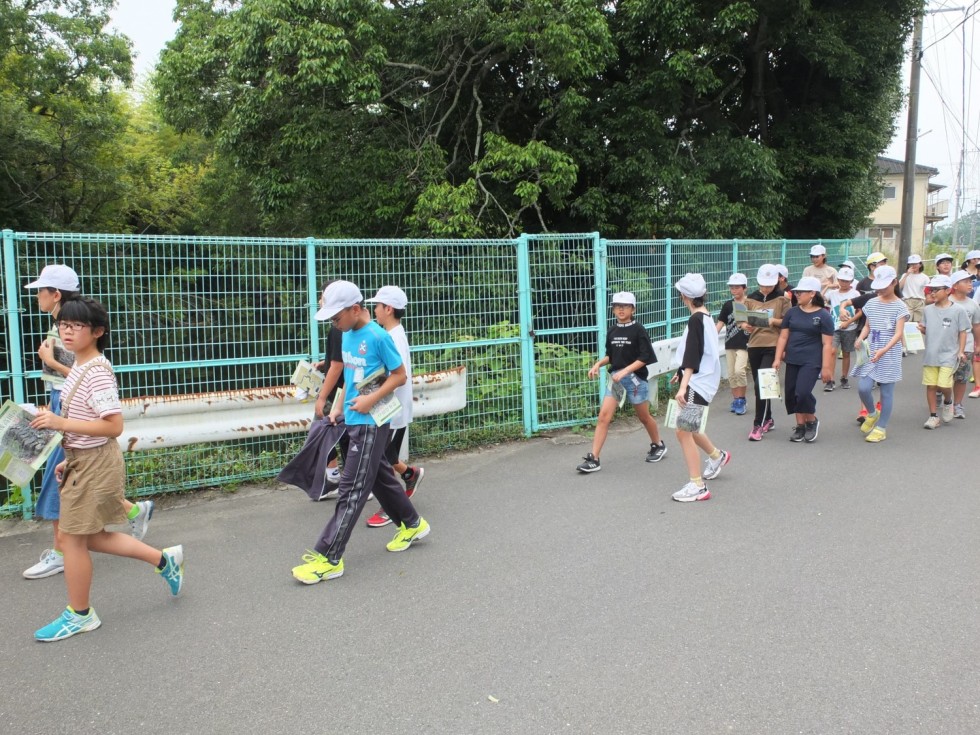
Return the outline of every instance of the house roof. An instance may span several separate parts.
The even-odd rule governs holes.
[[[879,173],[883,175],[899,175],[904,174],[905,168],[905,163],[904,161],[878,156],[876,163]],[[939,170],[935,168],[916,164],[915,169],[916,175],[925,174],[931,177],[939,174]]]

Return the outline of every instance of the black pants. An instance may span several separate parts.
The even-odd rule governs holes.
[[[760,398],[760,388],[758,374],[758,370],[771,368],[775,358],[775,346],[771,347],[748,347],[748,357],[753,377],[755,400],[755,410],[754,425],[759,426],[772,417],[770,400]]]
[[[387,425],[379,426],[371,425],[348,425],[347,432],[350,438],[350,444],[339,487],[339,495],[334,513],[321,535],[314,548],[335,564],[341,559],[354,527],[367,501],[368,495],[373,492],[383,508],[397,527],[403,523],[407,526],[414,526],[419,519],[419,515],[396,478],[393,469],[384,456],[392,429]]]
[[[797,365],[786,363],[784,390],[784,399],[788,414],[816,414],[816,400],[813,391],[821,372],[821,366],[809,365]]]

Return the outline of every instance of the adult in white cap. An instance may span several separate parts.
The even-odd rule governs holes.
[[[866,320],[856,342],[856,350],[864,349],[864,340],[868,340],[866,352],[867,360],[856,367],[852,374],[858,378],[859,394],[867,414],[862,423],[862,431],[866,434],[865,441],[873,443],[884,441],[887,436],[887,428],[893,408],[895,386],[902,378],[902,358],[901,341],[905,324],[909,318],[908,309],[897,293],[898,281],[895,269],[887,265],[879,265],[875,270],[875,277],[871,285],[877,295],[865,304],[863,310]],[[877,410],[872,391],[876,383],[879,388],[881,408]]]
[[[65,380],[75,361],[74,354],[66,349],[60,338],[57,322],[61,307],[67,302],[80,296],[80,279],[72,268],[64,264],[52,264],[44,267],[37,279],[25,285],[25,289],[36,290],[38,307],[42,312],[51,314],[54,322],[36,352],[42,363],[42,380],[49,389],[49,411],[61,414],[61,394]],[[59,526],[60,516],[60,491],[55,468],[66,457],[60,443],[46,461],[42,477],[41,489],[35,502],[34,513],[38,519],[53,521],[53,546],[42,553],[38,562],[23,572],[26,579],[40,579],[64,572],[64,559]],[[152,514],[154,503],[149,500],[134,504],[125,499],[124,505],[129,521],[132,535],[141,540],[145,534]]]
[[[667,447],[661,438],[656,421],[649,411],[649,376],[647,366],[657,361],[647,330],[636,318],[636,299],[633,293],[624,291],[613,294],[612,303],[613,326],[607,332],[604,356],[595,362],[587,373],[590,379],[597,379],[608,365],[608,375],[593,436],[591,450],[576,468],[579,473],[587,474],[601,470],[600,455],[617,408],[628,399],[634,409],[634,413],[646,430],[650,443],[646,458],[646,462],[659,462],[667,452]]]
[[[954,264],[954,258],[951,254],[943,252],[936,256],[934,261],[937,274],[949,276],[952,275]]]
[[[861,296],[860,292],[854,287],[854,271],[845,265],[838,272],[838,286],[827,290],[824,295],[835,327],[833,342],[834,351],[840,350],[842,356],[840,385],[842,389],[850,389],[850,385],[848,377],[854,344],[857,334],[858,325],[853,308],[842,305]],[[824,392],[831,392],[836,388],[832,375],[830,382],[824,385]],[[832,370],[836,369],[836,360],[834,360]]]
[[[779,280],[779,273],[775,265],[765,263],[757,270],[756,279],[759,288],[748,296],[746,303],[749,310],[748,316],[749,320],[743,327],[749,333],[748,346],[749,365],[752,371],[755,395],[755,408],[752,429],[748,437],[750,441],[761,441],[764,434],[771,430],[775,425],[772,415],[771,400],[761,398],[760,392],[759,369],[771,369],[775,354],[775,349],[782,318],[791,305],[777,285]],[[757,317],[752,314],[758,314],[765,313]]]
[[[395,390],[395,395],[401,404],[401,410],[389,421],[392,431],[385,457],[405,483],[407,497],[412,498],[424,474],[424,468],[408,465],[401,457],[402,448],[407,451],[407,439],[408,427],[413,418],[412,369],[410,347],[407,334],[401,322],[405,314],[408,303],[407,295],[399,286],[387,285],[381,287],[367,303],[374,303],[375,321],[384,328],[392,338],[402,358],[406,371],[406,383]],[[373,528],[383,527],[393,522],[383,508],[368,518],[366,525]]]
[[[912,254],[908,256],[906,269],[901,278],[899,283],[903,299],[910,312],[910,321],[915,322],[921,321],[923,308],[926,302],[926,289],[929,283],[929,278],[923,271],[924,266],[920,255]]]
[[[818,378],[828,384],[832,378],[835,355],[833,348],[834,324],[829,312],[824,308],[820,292],[822,287],[820,279],[813,276],[804,276],[795,287],[798,304],[790,309],[783,318],[772,367],[777,370],[785,362],[784,398],[788,415],[795,415],[796,423],[789,441],[813,443],[818,436],[819,421],[816,415],[816,401],[813,390]]]
[[[337,503],[334,513],[310,552],[303,556],[303,563],[291,569],[293,577],[301,583],[310,585],[341,576],[344,572],[343,556],[351,534],[370,494],[374,495],[399,530],[386,547],[390,552],[402,552],[429,534],[431,526],[418,513],[398,482],[385,455],[391,430],[388,422],[395,405],[389,398],[406,380],[405,366],[391,336],[371,319],[359,288],[350,281],[341,280],[330,283],[324,291],[316,319],[331,321],[334,327],[343,332],[344,386],[338,393],[338,407],[332,409],[327,419],[336,423],[342,410],[350,442],[348,456],[358,460],[346,462],[340,479]]]
[[[927,429],[937,429],[944,423],[948,423],[954,418],[954,373],[965,360],[966,337],[970,329],[970,319],[964,311],[954,305],[950,299],[951,277],[937,273],[930,280],[931,303],[924,308],[922,322],[917,326],[924,335],[925,348],[923,358],[923,372],[922,383],[925,387],[929,416],[923,426]],[[937,403],[937,394],[943,399]]]
[[[827,263],[827,252],[825,246],[818,244],[811,247],[809,255],[811,262],[803,271],[803,277],[815,277],[820,281],[822,292],[828,288],[837,286],[837,270]]]
[[[735,317],[736,303],[740,310],[747,310],[746,303],[748,280],[744,273],[734,273],[729,278],[727,284],[732,298],[724,302],[717,317],[716,328],[720,334],[724,329],[727,367],[727,378],[732,397],[729,411],[738,415],[744,415],[746,411],[746,395],[749,371],[748,362],[748,335]]]
[[[678,371],[670,380],[679,387],[675,397],[678,407],[676,435],[682,449],[687,467],[688,481],[672,495],[673,499],[682,502],[708,500],[711,496],[705,481],[718,477],[723,467],[730,461],[731,455],[726,451],[718,449],[701,430],[702,419],[719,386],[721,370],[719,344],[714,324],[704,303],[707,290],[703,275],[696,273],[687,273],[674,284],[682,301],[691,313],[681,338],[676,355]],[[703,470],[701,471],[699,449],[707,455]]]
[[[950,299],[952,304],[962,310],[968,318],[969,326],[964,347],[965,352],[954,373],[953,400],[953,418],[966,419],[963,400],[967,392],[968,383],[977,366],[977,346],[980,342],[980,306],[971,297],[973,282],[972,278],[966,270],[956,270],[950,278]]]

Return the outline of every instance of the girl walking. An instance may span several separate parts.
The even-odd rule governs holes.
[[[41,579],[63,572],[64,560],[59,534],[60,498],[55,468],[65,455],[60,446],[51,453],[45,464],[40,491],[35,503],[35,515],[39,518],[53,521],[53,546],[43,552],[38,562],[23,572],[26,579]],[[53,264],[45,267],[38,278],[24,287],[37,290],[38,308],[57,321],[62,304],[80,295],[80,279],[73,269],[63,264]],[[67,350],[59,337],[57,327],[53,325],[36,352],[42,362],[42,380],[49,388],[49,409],[56,414],[60,414],[62,387],[76,359],[71,351]],[[133,535],[140,540],[145,535],[153,510],[153,501],[142,501],[134,505],[126,501],[127,518]]]
[[[763,435],[775,427],[771,409],[771,400],[760,398],[759,370],[772,367],[781,319],[791,305],[782,290],[777,287],[779,276],[776,266],[767,264],[760,267],[757,273],[758,290],[751,294],[746,304],[749,310],[769,311],[769,325],[765,327],[754,327],[746,323],[742,328],[749,333],[748,346],[749,363],[753,374],[755,398],[755,413],[753,427],[749,435],[749,441],[762,441]]]
[[[93,572],[90,552],[94,551],[142,560],[154,566],[174,596],[180,593],[183,582],[183,548],[179,545],[159,551],[126,534],[105,531],[105,526],[127,522],[124,502],[125,468],[121,450],[115,439],[123,432],[123,422],[117,386],[110,362],[101,354],[108,342],[109,320],[105,307],[90,298],[78,298],[61,305],[57,322],[60,337],[66,349],[74,353],[75,362],[65,381],[61,415],[43,410],[30,424],[35,428],[53,429],[64,434],[63,445],[65,457],[54,469],[60,485],[61,504],[59,529],[64,558],[64,570],[69,604],[61,616],[35,632],[35,640],[56,641],[97,629],[102,624],[89,600]]]
[[[782,321],[779,338],[776,346],[773,368],[778,370],[782,362],[786,363],[784,391],[787,414],[794,415],[797,421],[789,441],[813,443],[818,436],[819,422],[816,416],[816,399],[812,391],[818,379],[828,382],[832,376],[835,357],[833,344],[834,328],[833,319],[825,308],[820,292],[821,282],[815,277],[803,277],[794,289],[798,304],[787,311]]]
[[[859,396],[868,414],[861,424],[861,429],[866,435],[865,442],[877,443],[886,440],[886,430],[893,408],[895,384],[902,379],[902,362],[901,341],[905,324],[910,316],[908,308],[901,299],[895,269],[886,265],[876,268],[871,288],[878,294],[864,305],[863,312],[866,320],[855,343],[856,350],[861,351],[864,340],[868,339],[869,360],[852,368],[852,375],[858,377]],[[876,408],[872,391],[876,382],[879,387],[880,397],[880,410]]]

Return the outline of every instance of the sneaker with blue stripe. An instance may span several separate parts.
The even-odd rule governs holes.
[[[157,569],[156,572],[161,575],[168,586],[172,595],[175,596],[179,595],[182,589],[184,577],[184,570],[183,566],[184,558],[182,545],[165,548],[162,552],[167,564],[163,570]]]
[[[34,635],[37,641],[46,642],[60,641],[78,634],[95,630],[101,626],[101,621],[95,611],[90,608],[88,614],[83,616],[77,614],[68,606],[61,616],[47,625],[37,630]]]

